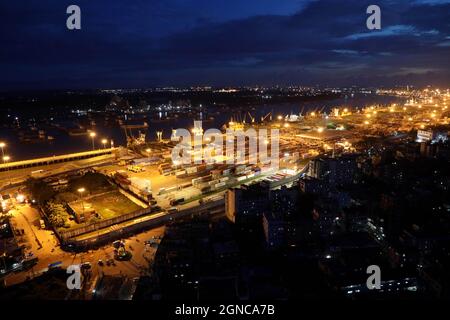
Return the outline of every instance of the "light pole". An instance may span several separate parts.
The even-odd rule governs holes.
[[[84,209],[83,194],[85,192],[85,188],[81,187],[83,188],[79,188],[77,191],[80,193],[80,197],[83,210],[83,216],[84,214],[84,210],[86,209]]]
[[[3,162],[5,163],[9,161],[10,160],[10,156],[6,155],[7,156],[3,156]]]
[[[91,132],[90,135],[90,136],[92,140],[92,149],[94,152],[95,148],[95,143],[94,138],[96,137],[96,133],[95,132]]]
[[[6,145],[6,143],[2,142],[0,142],[0,146],[2,154],[2,157],[6,156],[4,154],[4,149]]]
[[[107,148],[106,147],[107,139],[102,139],[102,141],[101,141],[103,145],[103,149]]]

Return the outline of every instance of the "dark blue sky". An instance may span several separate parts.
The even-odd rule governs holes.
[[[171,85],[269,85],[273,84],[336,85],[382,85],[405,84],[449,86],[450,81],[450,0],[379,0],[375,1],[353,0],[316,1],[306,0],[121,0],[29,0],[25,2],[4,0],[0,4],[0,90],[24,89],[148,87]],[[369,4],[378,4],[382,11],[382,31],[371,31],[366,28],[366,9]],[[71,4],[80,5],[82,13],[82,30],[70,31],[66,29],[66,7]]]

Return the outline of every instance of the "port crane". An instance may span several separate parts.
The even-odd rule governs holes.
[[[127,147],[131,148],[137,146],[145,144],[145,141],[146,133],[141,131],[140,129],[146,129],[149,127],[147,122],[142,123],[144,124],[134,124],[132,125],[122,124],[121,127],[124,130],[127,142]],[[133,131],[136,131],[137,129],[138,133],[136,137],[133,133]]]
[[[269,120],[272,121],[272,112],[270,112],[265,115],[266,116],[261,117],[261,122],[264,122],[267,118],[268,117],[270,116]]]
[[[247,113],[250,118],[252,123],[256,122],[255,121],[255,118],[253,117],[249,111]]]

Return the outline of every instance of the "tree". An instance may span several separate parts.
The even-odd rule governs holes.
[[[89,192],[93,192],[98,189],[102,189],[112,187],[106,176],[102,174],[94,172],[88,172],[81,177],[72,180],[69,184],[69,189],[75,192],[81,187],[86,188]]]
[[[49,201],[46,206],[47,216],[49,221],[53,226],[58,228],[65,227],[68,225],[67,223],[69,216],[68,212],[62,204],[57,203]]]
[[[44,181],[40,179],[30,178],[26,181],[26,184],[28,190],[29,190],[33,197],[38,203],[42,205],[44,204],[54,197],[55,193],[54,189]]]

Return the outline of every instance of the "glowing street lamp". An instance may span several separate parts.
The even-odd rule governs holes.
[[[95,143],[94,138],[96,137],[96,133],[95,132],[91,132],[90,135],[90,136],[92,140],[92,149],[94,152],[95,148]]]
[[[107,139],[102,139],[102,141],[101,141],[103,145],[104,150],[106,147],[106,143],[108,142]]]
[[[6,143],[2,142],[0,142],[0,146],[2,154],[2,157],[6,156],[4,154],[4,149],[6,145]]]
[[[80,193],[80,197],[83,210],[83,215],[84,213],[84,208],[83,195],[84,191],[85,193],[85,189],[83,186],[81,189],[80,187],[77,191]]]
[[[10,160],[10,156],[6,155],[7,156],[3,156],[3,162],[5,163],[9,161]]]

